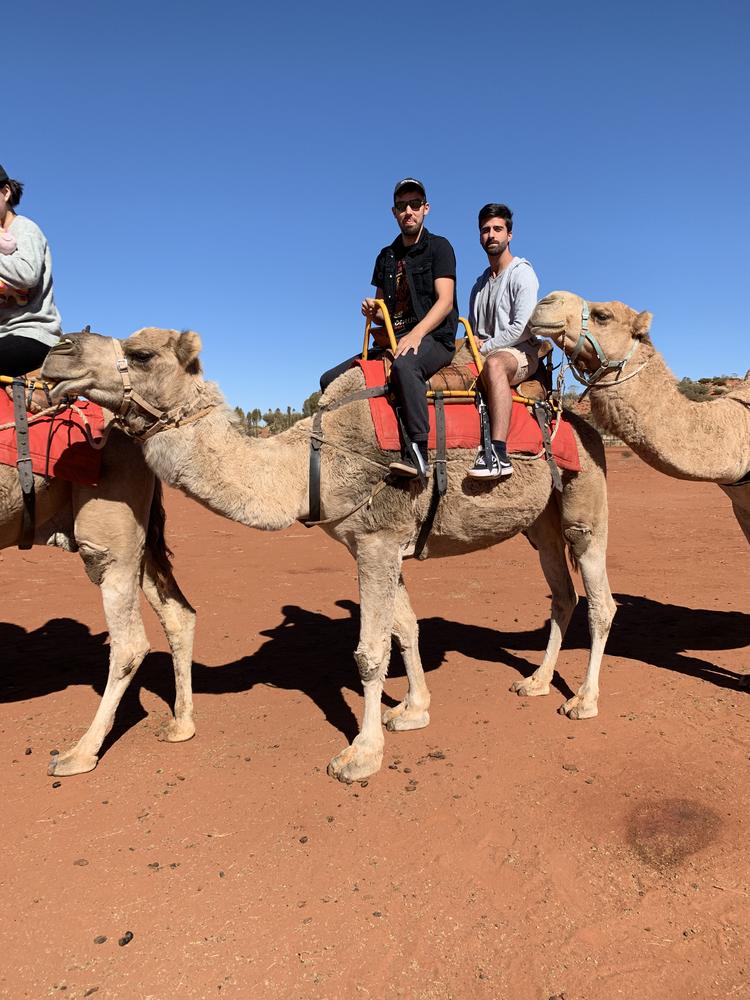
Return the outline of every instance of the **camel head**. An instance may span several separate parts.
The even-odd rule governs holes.
[[[549,338],[564,351],[578,371],[589,375],[616,369],[633,354],[639,343],[651,341],[648,335],[652,317],[650,312],[637,312],[621,302],[589,302],[570,292],[554,291],[538,302],[529,321],[531,330],[535,335]]]
[[[51,349],[43,365],[42,378],[55,384],[51,394],[54,402],[65,396],[83,396],[116,413],[124,409],[127,381],[132,382],[133,398],[144,400],[153,411],[189,413],[191,404],[198,405],[199,389],[203,383],[199,358],[201,343],[198,333],[145,327],[124,340],[119,341],[89,332],[66,335]],[[132,427],[137,433],[154,420],[133,406],[128,417],[128,423],[144,425]]]

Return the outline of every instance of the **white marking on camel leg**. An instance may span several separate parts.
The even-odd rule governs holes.
[[[591,718],[598,714],[599,674],[604,650],[616,609],[609,585],[606,568],[606,548],[607,534],[605,525],[592,532],[586,549],[578,558],[588,602],[588,617],[591,644],[586,676],[583,683],[575,695],[560,707],[559,712],[573,719]]]
[[[398,542],[374,536],[368,536],[358,541],[357,552],[361,618],[360,639],[355,655],[364,689],[364,712],[360,732],[351,745],[347,747],[330,762],[327,773],[345,782],[360,780],[378,771],[382,763],[384,739],[380,716],[383,685],[389,661],[396,595],[399,585],[401,554]]]
[[[510,690],[524,697],[548,695],[562,642],[578,599],[567,565],[560,513],[557,501],[553,496],[542,514],[526,533],[529,539],[538,551],[541,567],[552,595],[549,637],[543,660],[539,667],[528,677],[513,683]]]
[[[67,776],[92,770],[98,762],[98,753],[107,734],[111,730],[117,708],[136,671],[149,649],[140,613],[138,597],[138,585],[142,548],[117,554],[82,541],[80,548],[87,572],[92,580],[100,585],[105,616],[110,636],[109,674],[105,691],[90,727],[73,748],[65,753],[53,757],[48,767],[48,774],[56,776]]]
[[[170,742],[180,742],[190,739],[195,733],[193,714],[192,681],[191,677],[195,623],[195,611],[183,595],[171,572],[159,583],[155,565],[148,551],[145,556],[142,587],[147,600],[159,619],[170,645],[175,675],[175,697],[174,716],[159,735],[163,739]]]
[[[402,576],[400,576],[396,594],[393,633],[403,657],[408,679],[408,690],[404,701],[383,713],[382,720],[389,731],[401,731],[412,730],[426,727],[429,723],[430,694],[426,684],[418,645],[419,629]]]

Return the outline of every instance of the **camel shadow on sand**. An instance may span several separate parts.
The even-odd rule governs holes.
[[[282,623],[259,634],[266,639],[257,651],[233,662],[211,667],[196,662],[193,667],[193,688],[197,695],[240,693],[260,684],[302,692],[316,704],[329,722],[351,741],[358,731],[358,721],[343,696],[346,690],[362,693],[352,655],[358,639],[359,607],[352,601],[336,602],[349,616],[333,618],[295,605],[284,605]],[[608,657],[622,657],[708,681],[717,686],[740,691],[744,673],[720,667],[698,653],[746,648],[750,629],[750,615],[739,612],[687,608],[632,595],[617,594],[618,611],[606,650]],[[8,702],[32,699],[75,685],[90,685],[101,695],[106,678],[107,633],[92,634],[86,626],[71,619],[53,619],[31,633],[16,625],[0,622],[0,647],[4,651],[0,671],[0,701]],[[434,617],[420,619],[420,648],[425,672],[439,668],[451,651],[484,663],[508,667],[525,677],[539,664],[547,639],[547,627],[510,632]],[[144,687],[172,705],[174,689],[171,659],[166,653],[156,652],[146,658],[122,702],[115,725],[104,746],[104,751],[147,714],[140,704],[139,691]],[[588,650],[589,641],[585,599],[580,602],[567,633],[563,650]],[[400,654],[394,649],[388,676],[404,676]],[[574,693],[565,681],[555,673],[554,686],[566,699]],[[498,692],[505,691],[512,677],[498,673]]]

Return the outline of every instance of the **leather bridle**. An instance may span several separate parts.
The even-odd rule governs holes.
[[[618,360],[609,359],[595,336],[588,328],[589,312],[588,303],[584,301],[582,306],[581,323],[581,329],[577,340],[570,353],[566,352],[574,378],[589,389],[610,387],[620,384],[638,373],[644,367],[646,361],[637,369],[624,378],[620,377],[639,344],[635,338],[632,345],[626,356]],[[582,372],[575,367],[575,363],[582,349],[587,342],[596,354],[600,366],[592,373]],[[598,385],[601,379],[612,371],[617,373],[615,380]]]
[[[119,340],[111,337],[115,358],[116,368],[121,377],[123,389],[123,397],[114,419],[119,429],[133,439],[143,442],[164,429],[177,427],[198,420],[215,408],[217,404],[213,404],[196,413],[188,415],[184,406],[174,408],[170,410],[160,410],[154,407],[137,392],[133,387],[128,368],[128,363]],[[154,418],[154,422],[144,431],[138,434],[128,427],[126,418],[134,406]]]

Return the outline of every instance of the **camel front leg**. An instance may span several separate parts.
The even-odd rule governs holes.
[[[542,514],[526,533],[533,546],[537,549],[542,569],[552,595],[549,638],[542,663],[530,676],[512,684],[510,690],[523,697],[529,697],[549,694],[551,682],[562,642],[578,599],[567,565],[560,513],[557,501],[553,496]]]
[[[80,542],[80,551],[89,577],[100,586],[105,616],[110,636],[109,672],[106,687],[97,711],[88,730],[72,749],[51,759],[47,773],[58,777],[84,773],[96,767],[100,748],[113,723],[116,710],[124,693],[149,649],[139,609],[139,586],[140,568],[143,548],[142,543],[129,551],[117,552],[85,542]]]
[[[572,719],[586,719],[598,715],[599,673],[604,650],[616,609],[609,585],[606,568],[607,529],[605,524],[594,528],[590,534],[574,525],[566,530],[566,535],[578,560],[588,601],[588,614],[590,638],[590,649],[586,675],[583,683],[575,695],[561,706],[558,711]]]
[[[368,536],[358,542],[357,557],[360,598],[361,622],[359,643],[355,655],[364,690],[364,713],[360,731],[355,740],[328,764],[328,774],[344,782],[361,780],[378,771],[382,763],[384,740],[380,716],[382,692],[389,660],[396,596],[399,585],[401,558],[400,546],[394,540]]]
[[[143,591],[150,605],[158,617],[170,645],[175,675],[175,695],[174,716],[159,734],[160,739],[170,742],[188,741],[195,733],[192,692],[192,662],[196,612],[183,595],[171,571],[166,575],[160,575],[151,556],[147,551],[145,558],[142,585]]]
[[[393,633],[403,657],[408,679],[408,689],[405,699],[398,705],[385,711],[382,717],[383,723],[389,731],[407,731],[426,727],[429,723],[430,694],[426,684],[418,646],[419,629],[415,614],[411,606],[402,575],[400,575],[396,594]]]

